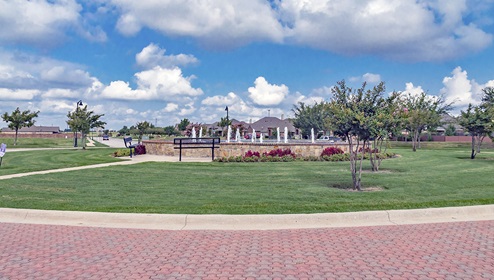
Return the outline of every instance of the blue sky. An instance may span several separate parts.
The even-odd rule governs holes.
[[[229,117],[252,122],[267,115],[293,117],[291,109],[298,102],[312,103],[331,99],[331,87],[344,78],[350,86],[358,87],[365,81],[370,87],[384,80],[388,92],[401,91],[415,94],[424,91],[432,95],[444,95],[448,101],[455,101],[454,114],[471,103],[479,103],[481,88],[494,85],[494,0],[236,0],[32,0],[0,0],[0,112],[12,112],[17,106],[22,110],[40,111],[36,125],[53,125],[66,128],[67,113],[75,109],[78,99],[98,114],[103,114],[108,128],[117,129],[145,120],[160,126],[173,125],[185,117],[195,123],[212,123],[226,116],[225,106],[229,107]]]

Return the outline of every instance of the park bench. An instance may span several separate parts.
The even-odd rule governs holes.
[[[4,154],[5,156],[6,150],[7,145],[3,143],[0,146],[0,166],[1,166],[3,159]]]
[[[124,143],[126,148],[129,148],[130,152],[130,156],[132,159],[132,149],[134,149],[134,154],[135,156],[135,151],[136,145],[134,144],[132,144],[132,137],[124,137]]]
[[[214,149],[219,148],[220,142],[220,138],[174,138],[174,145],[179,145],[173,148],[175,149],[179,149],[179,161],[181,161],[182,155],[182,150],[185,149],[198,149],[211,148],[212,160],[214,160]]]

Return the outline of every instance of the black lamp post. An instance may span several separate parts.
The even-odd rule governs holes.
[[[76,104],[76,119],[77,117],[77,113],[80,105],[81,106],[83,105],[82,100],[79,100]],[[77,141],[77,132],[78,134],[77,128],[74,135],[74,147],[77,147],[78,146]]]
[[[229,118],[228,114],[229,110],[227,105],[225,109],[225,110],[227,113],[227,120],[226,118],[227,122],[227,126],[229,123]]]

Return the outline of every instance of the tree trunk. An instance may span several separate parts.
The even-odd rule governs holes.
[[[15,146],[17,145],[18,132],[18,128],[16,126],[15,131],[14,147]]]
[[[471,154],[471,159],[474,159],[476,154],[475,153],[475,137],[476,136],[472,135],[472,149],[471,147],[472,151]]]
[[[413,152],[416,152],[417,148],[418,132],[419,131],[413,131],[412,134],[412,148]]]

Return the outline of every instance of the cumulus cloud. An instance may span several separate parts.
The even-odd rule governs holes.
[[[180,68],[176,67],[171,69],[167,69],[157,66],[152,69],[136,73],[137,87],[136,89],[132,89],[128,82],[120,81],[114,81],[101,92],[101,97],[110,99],[131,100],[168,100],[175,96],[181,97],[186,96],[198,96],[204,93],[200,88],[193,88],[191,85],[191,81],[195,76],[184,77]]]
[[[376,84],[382,81],[380,74],[366,73],[359,77],[352,77],[348,80],[351,82],[365,82],[371,84]]]
[[[31,100],[35,97],[40,94],[40,91],[38,90],[15,89],[1,88],[0,89],[0,99],[3,100],[17,100],[22,101]]]
[[[179,107],[179,105],[174,103],[167,103],[167,105],[161,110],[166,113],[167,113],[176,111]]]
[[[285,98],[289,92],[289,90],[287,86],[283,84],[281,85],[277,85],[269,84],[264,77],[258,77],[254,83],[255,87],[249,87],[248,90],[250,99],[256,104],[264,106],[277,105],[281,103]]]
[[[93,80],[89,73],[81,69],[70,69],[69,67],[62,65],[57,65],[59,66],[54,66],[47,69],[43,69],[40,74],[40,78],[48,83],[57,85],[62,84],[68,87],[87,87],[92,85]]]
[[[256,41],[268,41],[281,42],[283,38],[283,29],[276,17],[268,1],[261,0],[239,1],[222,0],[210,1],[200,1],[196,0],[185,3],[180,0],[159,1],[149,0],[136,1],[132,0],[113,0],[112,2],[121,13],[116,28],[123,34],[130,36],[135,34],[145,27],[149,28],[168,35],[188,36],[196,38],[205,45],[216,48],[228,48],[242,45]]]
[[[162,49],[157,45],[152,43],[142,49],[142,51],[136,55],[136,61],[138,66],[149,69],[158,66],[165,68],[171,68],[177,66],[185,66],[190,64],[194,64],[198,63],[198,59],[192,55],[181,54],[175,55],[165,55],[166,49]]]
[[[47,90],[53,88],[84,89],[93,85],[97,79],[93,77],[85,70],[83,66],[65,61],[54,59],[44,56],[34,55],[19,51],[9,52],[0,48],[0,81],[2,85],[11,88]]]
[[[425,92],[422,88],[421,86],[414,86],[414,84],[410,82],[408,83],[406,83],[406,87],[404,91],[402,91],[406,94],[414,95],[417,96]]]
[[[102,41],[106,40],[106,35],[101,28],[84,22],[80,14],[84,8],[74,0],[55,1],[43,0],[38,1],[0,1],[0,23],[2,27],[0,30],[0,41],[12,43],[31,44],[50,47],[60,43],[66,38],[66,32],[71,30],[75,31],[84,38],[94,41]]]
[[[205,105],[218,106],[229,106],[241,101],[240,97],[235,94],[236,93],[231,92],[224,96],[218,95],[210,97],[208,97],[202,100],[201,104]]]
[[[295,0],[279,1],[279,11],[280,19],[288,29],[287,34],[289,41],[337,53],[350,55],[371,54],[382,56],[394,59],[420,61],[444,60],[456,57],[460,55],[481,50],[485,48],[492,43],[492,35],[487,33],[474,24],[468,22],[467,17],[469,10],[466,0],[456,1],[433,1],[397,0],[373,0],[359,1],[355,0],[339,1],[325,0],[317,1]]]
[[[451,72],[451,76],[443,78],[443,88],[439,91],[445,98],[448,103],[454,102],[453,103],[454,108],[453,113],[458,114],[460,110],[465,110],[468,104],[472,103],[473,105],[477,105],[481,100],[482,94],[482,90],[486,87],[490,87],[494,86],[494,80],[490,80],[483,84],[479,83],[473,79],[469,79],[467,71],[462,69],[461,67],[457,67]]]

